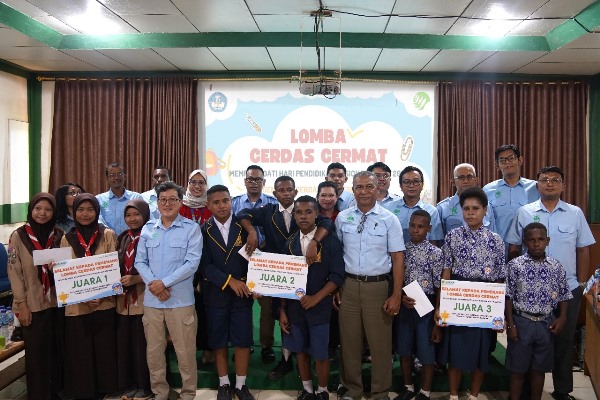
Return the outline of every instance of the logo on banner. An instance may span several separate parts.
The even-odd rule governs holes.
[[[208,99],[208,104],[211,111],[216,112],[222,112],[226,109],[227,105],[227,98],[223,93],[219,92],[214,92]]]

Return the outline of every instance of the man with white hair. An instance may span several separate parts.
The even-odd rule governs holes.
[[[456,187],[456,193],[452,196],[445,199],[438,203],[437,207],[441,220],[444,236],[453,229],[464,225],[463,214],[459,202],[459,195],[467,188],[478,186],[478,180],[474,166],[467,163],[461,163],[454,168],[452,182],[454,187]],[[483,223],[484,226],[496,233],[495,220],[492,207],[487,207],[487,211]]]

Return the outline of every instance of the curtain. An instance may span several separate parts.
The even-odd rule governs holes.
[[[439,83],[438,198],[442,199],[455,193],[451,180],[455,164],[466,162],[475,165],[480,186],[502,177],[495,164],[494,151],[501,145],[513,143],[519,147],[524,158],[524,162],[521,172],[525,178],[536,179],[537,170],[544,166],[555,165],[564,170],[566,186],[561,199],[578,206],[588,215],[587,118],[589,84],[585,82],[508,82],[453,81]]]
[[[180,184],[186,183],[188,173],[199,167],[198,136],[197,83],[187,76],[174,78],[128,79],[101,79],[57,80],[55,90],[53,124],[51,146],[50,191],[55,191],[60,185],[71,181],[81,184],[88,192],[96,194],[109,190],[105,175],[105,168],[108,163],[119,162],[124,163],[127,176],[126,187],[137,192],[149,190],[152,186],[151,175],[156,165],[163,165],[171,169],[174,181]]]

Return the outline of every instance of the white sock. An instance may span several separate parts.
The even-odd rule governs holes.
[[[229,376],[227,375],[223,376],[220,376],[219,379],[219,386],[227,385],[231,385],[230,384]]]
[[[313,393],[314,392],[313,390],[312,381],[310,380],[306,380],[308,381],[302,381],[303,386],[304,390],[305,390],[309,393]]]
[[[468,400],[476,400],[479,398],[476,396],[474,396],[470,394],[469,393]]]
[[[419,391],[429,398],[430,396],[430,391],[426,391],[422,389]]]
[[[285,361],[287,361],[291,355],[291,351],[285,348],[282,348],[282,354],[284,358]]]
[[[236,386],[235,384],[236,389],[240,389],[245,385],[246,377],[247,376],[242,376],[236,375]]]
[[[414,385],[405,385],[405,386],[409,391],[414,392]]]
[[[318,386],[317,392],[315,393],[328,392],[327,388],[325,387]]]
[[[450,395],[449,398],[449,400],[458,400],[459,398],[459,396],[457,395]]]

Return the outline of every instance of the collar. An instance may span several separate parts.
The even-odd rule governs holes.
[[[260,203],[258,202],[265,203],[266,203],[266,198],[265,194],[261,192],[261,194],[255,203]],[[246,192],[245,194],[242,194],[240,199],[241,199],[242,202],[247,202],[252,203],[249,199],[249,197]]]
[[[109,188],[108,195],[109,199],[115,198],[120,199],[112,192],[112,188]],[[129,192],[125,187],[124,192],[122,197],[128,198]]]
[[[523,177],[519,177],[519,179],[516,185],[514,186],[523,186],[524,184],[524,179]],[[504,178],[502,178],[499,180],[502,186],[513,187],[506,182]]]
[[[535,211],[543,211],[547,213],[550,213],[542,202],[542,201],[543,200],[539,199],[535,202],[536,206],[534,210]],[[558,210],[565,211],[567,210],[566,204],[563,200],[559,200],[553,212]]]
[[[176,218],[169,227],[170,228],[165,228],[162,222],[162,218],[160,218],[156,219],[156,224],[154,225],[154,229],[160,228],[164,230],[167,230],[174,226],[182,226],[182,221],[184,217],[179,214],[178,214]]]
[[[535,262],[546,262],[547,258],[547,256],[546,256],[541,260],[536,260],[532,258],[528,252],[526,252],[523,256],[526,261]]]
[[[405,202],[404,198],[403,196],[400,200],[400,204],[405,207],[410,209],[413,208],[417,208],[422,209],[423,207],[423,202],[421,198],[419,198],[418,202],[412,207],[407,206]]]
[[[372,214],[370,213],[376,214],[380,214],[381,212],[381,205],[377,203],[370,209],[370,210],[365,213],[364,214],[367,215]],[[359,210],[357,205],[355,205],[350,209],[352,209],[357,213],[361,215],[363,214],[363,213],[363,212]]]
[[[299,232],[300,236],[300,240],[302,240],[302,238],[307,237],[311,240],[313,239],[315,234],[317,230],[317,229],[316,225],[315,227],[312,231],[305,235],[300,231]]]
[[[224,224],[221,224],[217,219],[213,217],[215,223],[219,229],[220,230],[224,229],[223,228],[228,231],[230,228],[232,222],[232,218],[233,214],[230,214],[229,218],[227,220]]]
[[[293,204],[289,207],[287,209],[282,206],[281,203],[278,203],[278,210],[281,212],[285,210],[286,210],[291,214],[289,215],[293,215],[292,213],[294,206]]]

